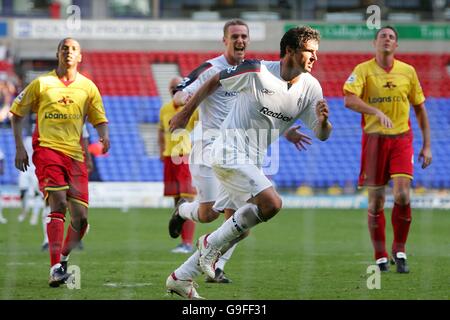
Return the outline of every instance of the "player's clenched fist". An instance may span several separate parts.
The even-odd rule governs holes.
[[[317,102],[316,109],[316,113],[317,117],[322,124],[328,120],[328,116],[329,110],[326,100],[322,99]]]

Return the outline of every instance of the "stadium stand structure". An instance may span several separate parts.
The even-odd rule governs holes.
[[[158,52],[84,52],[83,69],[97,84],[104,98],[105,107],[109,118],[112,146],[109,156],[97,158],[97,168],[103,181],[162,181],[162,166],[158,155],[146,155],[143,139],[139,131],[139,123],[158,123],[159,110],[161,103],[151,71],[151,65],[155,63],[174,63],[179,65],[180,74],[184,75],[204,61],[217,55],[217,52],[194,53]],[[333,138],[323,143],[315,141],[306,152],[299,152],[283,138],[279,140],[279,158],[278,171],[271,177],[279,188],[295,188],[304,183],[316,188],[325,188],[336,184],[342,187],[349,182],[356,185],[359,169],[361,132],[359,115],[346,109],[343,104],[342,86],[356,64],[371,57],[371,54],[341,53],[322,53],[312,72],[321,82],[331,109],[330,119],[334,127]],[[450,54],[399,54],[397,58],[415,66],[427,99],[427,104],[432,132],[433,165],[425,170],[421,170],[416,158],[421,146],[420,130],[413,114],[411,124],[416,138],[414,144],[416,159],[414,184],[419,184],[428,188],[450,188],[450,178],[442,172],[450,172],[450,153],[448,147],[450,128],[450,77],[446,68],[450,61]],[[14,144],[10,130],[0,129],[0,141],[6,155],[6,171],[0,182],[14,184],[17,180],[17,171],[13,166]],[[248,58],[256,58],[268,60],[278,60],[278,53],[261,53],[248,53]],[[92,141],[97,141],[97,136],[95,130],[89,126]]]

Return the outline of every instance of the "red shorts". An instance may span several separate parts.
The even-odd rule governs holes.
[[[361,159],[361,167],[358,184],[361,186],[382,186],[387,184],[392,177],[399,176],[404,176],[413,179],[413,135],[411,130],[399,135],[391,136],[363,133]]]
[[[187,155],[175,159],[176,163],[173,162],[171,157],[164,157],[164,196],[170,196],[193,197],[196,193],[195,189],[192,185],[192,180],[189,168],[188,160],[188,156]]]
[[[67,197],[71,200],[75,201],[87,207],[89,198],[88,191],[88,176],[85,162],[78,161],[70,157],[59,151],[44,147],[36,146],[33,153],[33,162],[36,168],[36,174],[39,181],[40,190],[44,193],[46,199],[47,199],[49,191],[54,191],[67,190]]]

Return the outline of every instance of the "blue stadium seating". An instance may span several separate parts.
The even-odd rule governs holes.
[[[279,141],[279,158],[273,156],[272,165],[278,170],[270,176],[278,187],[294,188],[304,183],[321,188],[336,184],[342,187],[349,182],[356,185],[359,170],[361,130],[360,123],[360,115],[345,108],[342,98],[327,98],[331,110],[330,119],[334,128],[331,138],[323,143],[314,138],[307,151],[300,152],[282,137]],[[139,132],[138,123],[154,123],[158,121],[161,102],[159,97],[123,96],[105,96],[104,103],[109,120],[112,146],[108,156],[96,158],[97,168],[103,181],[162,181],[162,165],[158,157],[149,157],[146,153],[143,140]],[[422,141],[419,127],[413,114],[411,123],[415,136],[414,144],[415,154],[415,177],[414,184],[430,188],[450,188],[450,151],[449,145],[450,129],[450,98],[429,98],[426,103],[431,127],[433,163],[428,169],[422,170],[417,160]],[[16,184],[18,172],[14,167],[14,142],[10,129],[0,129],[0,146],[6,155],[6,173],[0,177],[0,183]],[[93,127],[89,127],[92,142],[97,140],[97,135]],[[310,131],[302,127],[304,131],[313,136]]]

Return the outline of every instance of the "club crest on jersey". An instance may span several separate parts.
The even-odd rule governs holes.
[[[260,90],[263,94],[272,95],[275,93],[275,92],[266,88],[264,88]]]
[[[74,102],[69,96],[63,96],[63,98],[59,100],[58,101],[59,104],[63,104],[65,106],[75,103]]]
[[[396,87],[396,85],[391,81],[387,81],[385,85],[382,86],[385,88],[391,89]]]

